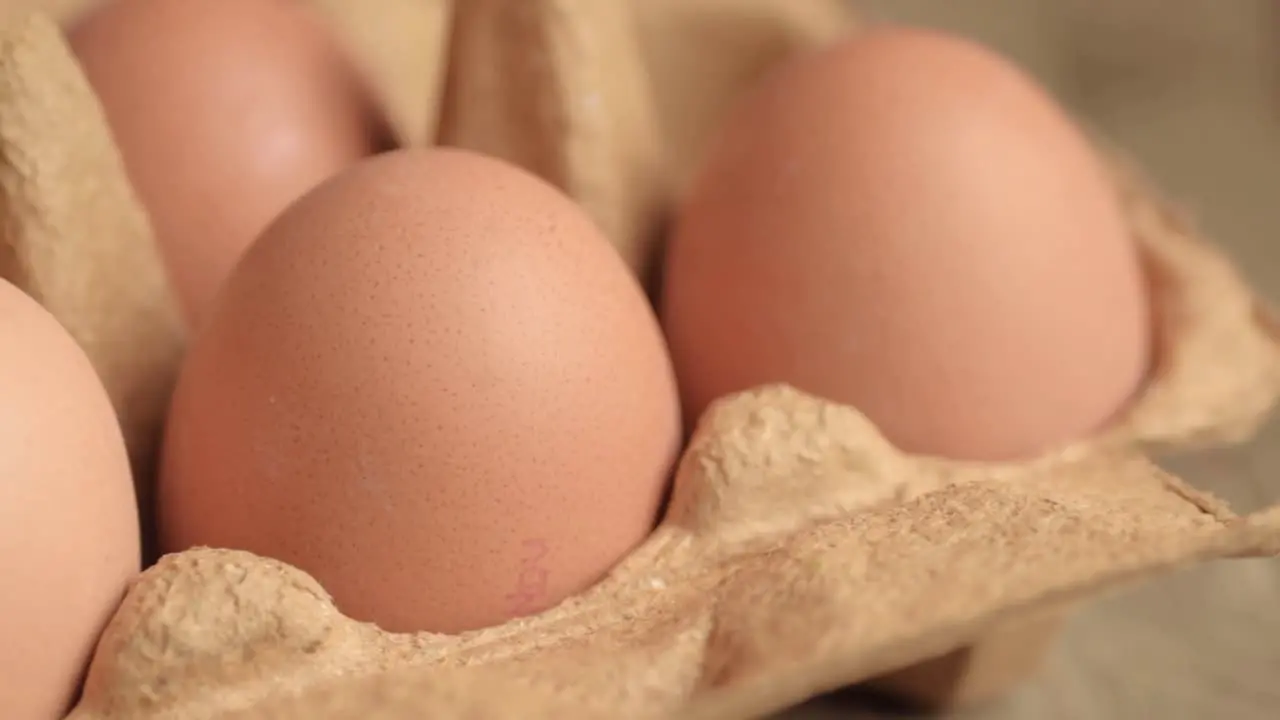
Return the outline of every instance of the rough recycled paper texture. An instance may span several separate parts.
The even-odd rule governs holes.
[[[0,0],[0,21],[6,21],[12,18],[20,18],[32,12],[38,12],[46,15],[60,22],[66,21],[79,15],[104,0]]]
[[[1155,467],[1138,449],[1145,443],[1223,442],[1244,438],[1280,395],[1280,359],[1274,325],[1232,268],[1130,172],[1116,168],[1134,237],[1147,254],[1159,315],[1161,358],[1152,383],[1123,422],[1111,432],[1028,463],[992,465],[901,455],[858,413],[779,385],[721,400],[703,419],[681,463],[667,516],[653,536],[598,586],[543,614],[460,636],[389,634],[342,616],[316,581],[293,567],[240,552],[204,549],[168,556],[138,579],[99,644],[75,720],[237,718],[740,718],[764,715],[823,691],[912,666],[1043,621],[1105,589],[1202,560],[1280,553],[1280,507],[1244,517]],[[179,333],[146,226],[107,138],[99,111],[51,22],[29,19],[0,26],[0,186],[9,272],[24,271],[41,257],[41,284],[23,283],[75,331],[118,398],[128,396],[110,369],[155,366],[154,387],[164,387]],[[825,36],[817,26],[766,39],[801,16],[777,3],[699,0],[745,36],[740,44],[706,42],[718,56],[738,50],[741,64],[721,75],[743,88],[752,71]],[[616,68],[611,52],[654,53],[653,35],[638,31],[637,41],[575,46],[579,61]],[[703,37],[707,14],[666,16],[663,42]],[[660,127],[708,128],[712,123],[651,99]],[[509,129],[475,109],[450,116],[448,97],[441,114],[498,129],[491,146],[500,148]],[[595,17],[615,39],[623,31],[619,19],[581,6],[572,16]],[[653,87],[666,88],[677,68],[643,65]],[[529,143],[565,144],[562,127]],[[529,58],[569,53],[534,44]],[[607,149],[594,157],[624,165],[626,156]],[[657,169],[668,181],[680,172],[673,161]],[[590,24],[555,38],[590,37]],[[485,145],[484,132],[454,127]],[[498,30],[473,30],[478,38],[502,37]],[[139,410],[117,399],[126,420]],[[128,324],[102,307],[133,314]]]
[[[701,159],[712,133],[737,98],[780,58],[829,42],[844,34],[852,22],[845,0],[693,0],[630,0],[635,9],[644,60],[654,78],[653,93],[661,120],[674,188],[683,188]]]
[[[439,143],[472,149],[503,159],[537,173],[578,201],[614,244],[630,267],[645,278],[655,267],[655,244],[669,196],[665,145],[639,43],[634,12],[628,2],[589,0],[456,0],[448,76]]]
[[[364,70],[381,99],[393,132],[401,145],[423,145],[432,142],[436,131],[447,57],[446,40],[450,27],[452,0],[305,0],[324,12]]]
[[[0,48],[0,275],[42,303],[83,347],[101,377],[120,418],[135,471],[142,517],[150,518],[151,470],[171,385],[184,343],[184,332],[164,270],[152,243],[149,221],[137,203],[101,113],[78,66],[66,50],[56,26],[31,17],[5,21]]]

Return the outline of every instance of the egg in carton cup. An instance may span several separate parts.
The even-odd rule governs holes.
[[[233,550],[197,549],[166,556],[137,579],[98,645],[75,720],[316,717],[735,718],[765,715],[836,687],[865,681],[932,707],[978,701],[999,694],[1036,667],[1065,613],[1102,591],[1207,560],[1280,554],[1280,507],[1243,516],[1157,467],[1142,453],[1146,446],[1188,447],[1244,441],[1280,396],[1280,357],[1275,326],[1233,267],[1128,167],[1116,160],[1113,173],[1134,239],[1144,252],[1158,316],[1159,358],[1151,382],[1125,415],[1107,432],[1026,463],[955,462],[900,453],[860,412],[781,386],[763,387],[722,399],[705,412],[681,461],[666,516],[650,538],[597,586],[541,614],[462,635],[393,634],[343,616],[315,580],[287,564]],[[442,141],[492,154],[533,170],[582,203],[639,275],[652,270],[664,220],[711,131],[731,101],[773,63],[855,27],[855,19],[835,0],[645,0],[610,4],[595,0],[315,0],[369,74],[403,145]],[[131,190],[99,105],[58,29],[59,14],[84,4],[72,2],[7,21],[0,30],[0,272],[47,307],[83,346],[108,389],[126,432],[144,504],[150,496],[150,463],[184,342],[183,327],[143,210]]]

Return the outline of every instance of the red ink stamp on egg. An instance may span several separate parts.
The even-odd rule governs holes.
[[[550,547],[546,540],[541,538],[532,538],[521,542],[521,559],[515,589],[505,597],[509,604],[511,615],[516,616],[528,615],[541,609],[541,604],[546,594],[549,576],[549,570],[546,565],[546,560],[550,553]]]

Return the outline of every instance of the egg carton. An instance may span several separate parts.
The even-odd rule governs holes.
[[[656,532],[597,586],[541,614],[462,635],[393,634],[343,616],[314,578],[286,564],[234,550],[198,549],[166,556],[137,579],[99,642],[73,720],[230,720],[244,718],[739,718],[767,715],[829,689],[865,681],[932,706],[981,700],[1003,691],[1034,668],[1064,614],[1101,592],[1198,562],[1280,554],[1280,506],[1243,517],[1152,464],[1143,450],[1234,443],[1250,438],[1280,395],[1280,344],[1276,324],[1231,265],[1129,167],[1116,160],[1113,178],[1147,265],[1159,332],[1158,363],[1151,382],[1125,415],[1106,432],[1025,463],[951,462],[900,453],[858,411],[779,385],[724,398],[705,412],[680,463],[668,509]],[[549,179],[582,204],[641,277],[652,271],[665,219],[714,127],[732,101],[773,63],[858,26],[836,0],[314,0],[370,76],[404,145],[440,140],[506,158]],[[95,97],[61,36],[57,21],[85,2],[42,0],[45,14],[15,13],[0,26],[0,272],[47,307],[84,347],[110,392],[126,433],[144,504],[150,495],[150,464],[185,335],[153,241]]]

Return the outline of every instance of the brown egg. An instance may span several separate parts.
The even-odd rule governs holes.
[[[123,596],[128,581],[139,571],[140,547],[137,511],[124,438],[105,390],[82,350],[50,314],[12,285],[0,279],[0,438],[0,707],[5,720],[49,720],[62,717],[70,707],[99,635]]]
[[[148,210],[178,296],[190,321],[199,324],[219,287],[244,249],[286,205],[334,173],[376,150],[382,128],[368,91],[318,17],[294,0],[109,0],[69,29],[69,41],[99,97],[137,193]]]
[[[286,561],[315,575],[347,614],[394,631],[460,631],[539,611],[593,584],[651,531],[681,438],[676,384],[656,318],[625,264],[580,209],[548,184],[501,162],[458,150],[414,150],[378,156],[320,186],[288,209],[246,254],[186,362],[174,397],[159,487],[161,542],[168,551],[203,545],[239,548]]]
[[[688,417],[695,418],[714,398],[753,386],[780,381],[861,409],[895,443],[909,451],[970,459],[1024,457],[1096,430],[1126,404],[1148,372],[1150,349],[1148,301],[1138,252],[1127,231],[1115,190],[1089,143],[1050,98],[1010,64],[970,42],[926,31],[888,28],[869,32],[789,63],[771,74],[733,111],[683,208],[666,257],[663,317]]]

